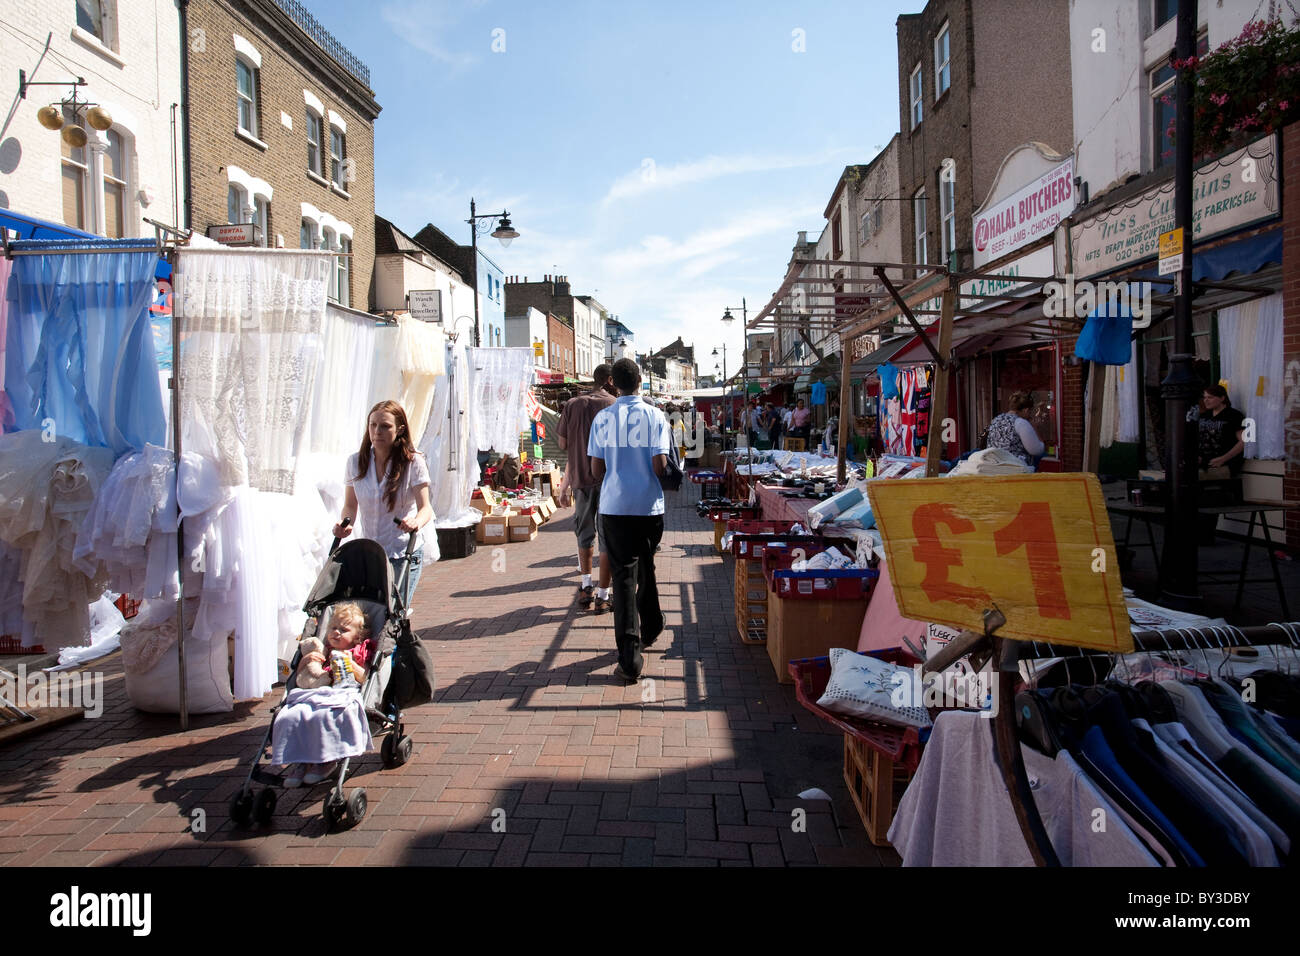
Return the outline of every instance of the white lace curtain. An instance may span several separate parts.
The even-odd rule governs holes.
[[[468,504],[479,475],[473,424],[475,413],[470,401],[471,391],[467,350],[462,344],[446,348],[445,379],[439,382],[427,428],[420,449],[426,456],[431,478],[431,501],[437,527],[458,527],[473,523],[477,512]]]
[[[174,293],[175,321],[180,323],[181,352],[178,362],[182,401],[183,447],[217,462],[223,485],[290,493],[293,489],[295,462],[303,437],[303,423],[319,366],[330,257],[270,252],[239,254],[181,250],[176,268]]]
[[[370,397],[374,369],[369,358],[374,354],[377,333],[376,318],[340,309],[331,304],[326,307],[322,335],[322,355],[312,404],[308,446],[313,453],[347,456],[357,450],[366,425],[366,416],[372,404]]]
[[[471,366],[476,440],[478,450],[517,453],[520,435],[529,425],[525,397],[535,378],[532,348],[478,348],[469,350],[469,361]]]
[[[1255,422],[1257,443],[1245,445],[1245,458],[1283,459],[1283,295],[1276,294],[1220,310],[1218,314],[1219,329],[1220,373],[1233,406]]]

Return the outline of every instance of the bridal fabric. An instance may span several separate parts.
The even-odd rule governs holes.
[[[530,427],[524,397],[534,380],[534,354],[530,348],[476,348],[469,351],[469,358],[473,373],[472,383],[477,451],[512,450],[517,447],[520,433]]]
[[[468,349],[462,345],[448,345],[446,349],[446,376],[436,391],[433,409],[420,449],[425,455],[430,474],[431,502],[435,517],[435,526],[440,528],[463,527],[479,521],[482,513],[470,506],[471,495],[478,482],[477,443],[473,433]]]

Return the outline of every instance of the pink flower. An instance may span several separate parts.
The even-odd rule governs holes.
[[[1228,95],[1221,93],[1210,95],[1210,100],[1218,106],[1224,106],[1228,101]]]

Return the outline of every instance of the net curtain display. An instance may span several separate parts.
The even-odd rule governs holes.
[[[16,256],[6,295],[4,385],[13,419],[5,430],[44,429],[86,445],[109,448],[118,455],[149,444],[165,445],[166,426],[148,310],[154,293],[157,256],[152,250],[140,252],[138,239],[130,252],[111,240],[91,243],[103,253],[57,254],[66,241],[22,242],[23,250],[50,246],[49,254]]]
[[[1256,423],[1256,442],[1245,446],[1245,458],[1279,459],[1284,457],[1283,372],[1283,295],[1277,294],[1220,310],[1218,314],[1220,359],[1220,374],[1233,406]]]
[[[521,433],[530,427],[524,395],[534,382],[533,350],[529,348],[476,348],[469,351],[475,418],[475,434],[478,451],[495,450],[499,453],[517,453]]]

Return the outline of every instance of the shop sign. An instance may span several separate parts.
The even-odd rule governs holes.
[[[1008,197],[975,214],[973,220],[974,265],[978,268],[1040,238],[1051,234],[1058,224],[1073,212],[1075,204],[1073,157],[1072,156]]]
[[[408,309],[411,317],[420,321],[436,323],[442,323],[442,290],[408,290]]]
[[[207,228],[207,237],[225,245],[234,246],[253,246],[258,245],[258,226],[254,223],[212,225]]]
[[[1038,278],[1053,277],[1055,268],[1054,248],[1049,245],[1032,252],[998,268],[999,277],[970,280],[962,283],[960,287],[960,295],[964,297],[974,295],[1007,295],[1030,288],[1035,284],[1015,280],[1016,276],[1026,276]],[[997,300],[969,299],[961,298],[958,308],[969,311],[978,311],[1004,303]]]
[[[1161,234],[1159,238],[1158,249],[1158,275],[1175,274],[1183,268],[1183,228],[1178,228],[1173,231]]]
[[[1194,177],[1192,241],[1197,242],[1280,215],[1276,133],[1200,167]],[[1173,179],[1071,229],[1075,276],[1082,278],[1122,266],[1136,264],[1158,256],[1160,236],[1175,228]]]
[[[894,594],[903,617],[981,631],[983,610],[996,605],[1007,619],[998,636],[1123,652],[1133,647],[1110,525],[1097,477],[1090,474],[943,478],[872,482],[867,489],[872,508],[886,548]]]

